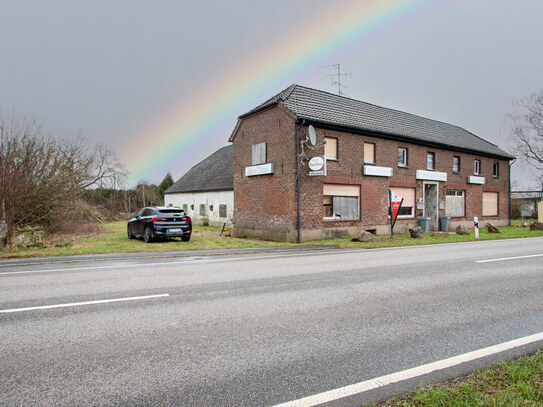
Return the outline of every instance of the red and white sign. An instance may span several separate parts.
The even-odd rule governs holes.
[[[391,205],[392,211],[392,221],[393,223],[396,219],[403,200],[403,198],[395,193],[391,191],[390,194]]]

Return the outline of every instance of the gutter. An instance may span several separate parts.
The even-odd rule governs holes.
[[[509,175],[508,173],[508,178],[509,198],[509,226],[513,225],[512,224],[512,207],[511,188],[511,169],[512,165],[516,162],[516,158],[514,158],[510,163],[508,169]]]
[[[300,209],[300,171],[299,148],[300,143],[299,140],[299,131],[304,125],[306,121],[304,117],[301,124],[296,130],[296,153],[297,175],[297,243],[301,243],[301,227],[300,222],[301,218]]]

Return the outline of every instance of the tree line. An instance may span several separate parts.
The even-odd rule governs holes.
[[[127,171],[114,152],[102,145],[90,146],[87,140],[81,135],[73,139],[58,139],[47,133],[42,126],[33,121],[21,119],[12,114],[9,118],[0,117],[0,219],[7,228],[7,242],[10,242],[13,231],[28,226],[37,226],[53,232],[66,219],[78,220],[101,221],[118,218],[120,213],[131,213],[145,205],[157,205],[163,202],[163,191],[174,182],[169,174],[160,186],[142,183],[134,189],[124,190],[118,188],[126,179]]]

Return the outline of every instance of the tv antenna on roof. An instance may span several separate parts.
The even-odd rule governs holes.
[[[352,74],[350,73],[341,73],[341,68],[339,63],[337,64],[329,65],[322,68],[332,67],[337,71],[333,74],[327,76],[335,77],[336,79],[337,80],[332,80],[332,85],[338,85],[338,95],[343,97],[344,93],[342,91],[342,87],[346,87],[345,85],[341,84],[341,77],[344,76],[349,76]]]

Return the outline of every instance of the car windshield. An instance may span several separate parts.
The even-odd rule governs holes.
[[[162,213],[177,214],[184,214],[184,211],[180,209],[163,209],[158,212]]]

